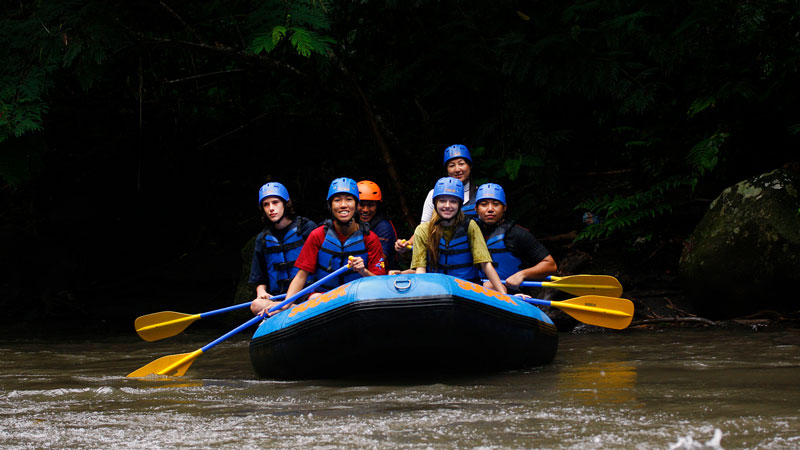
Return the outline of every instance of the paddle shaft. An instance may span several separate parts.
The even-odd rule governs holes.
[[[246,302],[239,304],[207,312],[200,314],[200,318],[204,318],[236,310],[244,308],[250,306],[252,302]],[[284,299],[287,295],[285,294],[274,296],[268,299],[275,301]]]
[[[164,375],[168,375],[175,372],[177,377],[183,375],[188,368],[197,357],[224,341],[255,324],[268,318],[258,315],[201,348],[190,353],[167,356],[161,358],[146,365],[127,375],[129,377],[144,377],[151,374]],[[270,309],[269,312],[277,311],[299,298],[313,291],[313,290],[350,269],[349,265],[345,265],[330,274],[301,290],[290,298]]]
[[[562,302],[531,298],[527,298],[517,297],[528,303],[540,306],[550,306],[558,308],[564,308],[566,306],[571,310],[577,310],[623,317],[629,317],[632,315],[625,312],[612,309],[592,307],[576,304],[566,304]]]
[[[546,287],[559,289],[560,288],[587,288],[587,286],[583,284],[571,284],[565,283],[555,284],[547,281],[543,282],[537,281],[523,281],[519,286],[526,287]],[[610,286],[592,285],[591,288],[593,290],[616,290],[619,288],[614,286]],[[560,278],[558,281],[564,278]]]
[[[268,312],[273,312],[277,311],[301,297],[311,292],[319,286],[340,275],[349,270],[349,265],[346,265],[326,276],[314,283],[299,291],[294,295],[268,310]],[[203,352],[205,352],[223,341],[266,318],[262,316],[258,315],[248,321],[208,344],[200,349]]]
[[[189,314],[177,313],[169,311],[165,312],[155,313],[140,317],[135,321],[136,330],[140,337],[148,341],[152,341],[161,339],[172,336],[181,332],[193,322],[200,319],[244,308],[250,306],[252,302],[246,302],[240,304],[198,314]],[[285,293],[271,298],[277,300],[285,299]]]
[[[555,281],[523,281],[519,287],[540,287],[557,289],[577,296],[597,294],[613,297],[619,297],[622,293],[622,287],[618,281],[613,277],[604,275],[574,275],[563,277],[547,277]]]

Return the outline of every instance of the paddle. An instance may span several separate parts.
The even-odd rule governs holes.
[[[203,313],[197,314],[188,314],[171,311],[165,311],[148,314],[138,317],[135,321],[135,328],[140,337],[146,341],[155,341],[174,336],[180,333],[196,320],[244,308],[250,306],[252,302],[246,302],[239,304]],[[271,297],[270,300],[281,300],[285,298],[285,294]]]
[[[577,296],[584,295],[600,294],[605,296],[614,297],[619,297],[623,290],[621,285],[617,279],[611,276],[603,275],[575,275],[563,277],[548,277],[551,281],[523,281],[520,286],[531,287],[545,287],[554,288]],[[488,281],[484,279],[483,282]]]
[[[159,375],[165,375],[180,376],[184,375],[187,370],[197,357],[232,336],[267,318],[257,315],[243,324],[234,329],[203,347],[192,352],[165,356],[158,359],[128,374],[127,377],[145,377],[152,374]],[[269,309],[269,312],[279,311],[284,307],[299,298],[313,291],[317,287],[342,274],[351,268],[348,264],[335,271],[303,289],[290,298],[275,306]]]
[[[561,301],[554,301],[531,298],[524,298],[520,296],[514,296],[528,303],[541,306],[550,306],[560,309],[572,317],[586,324],[620,330],[626,328],[631,322],[634,311],[633,303],[626,299],[593,295],[588,295]]]

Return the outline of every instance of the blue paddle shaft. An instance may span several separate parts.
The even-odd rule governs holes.
[[[273,307],[268,310],[270,312],[274,312],[279,310],[303,296],[311,292],[319,286],[336,277],[339,276],[350,269],[349,265],[345,265],[314,283],[298,292],[292,297]]]
[[[239,304],[207,312],[200,314],[200,319],[236,310],[244,308],[250,306],[252,302],[246,302]],[[284,299],[286,295],[284,294],[274,296],[269,299],[275,301]]]
[[[349,265],[346,265],[303,289],[290,298],[270,309],[269,312],[273,312],[280,309],[317,288],[319,286],[340,275],[349,270]],[[258,315],[201,348],[201,352],[204,353],[220,343],[265,319],[264,317]],[[243,307],[240,305],[236,305],[232,308]],[[245,303],[241,305],[248,305],[251,303]]]
[[[204,353],[218,344],[222,342],[255,324],[264,319],[260,316],[256,316],[251,319],[220,337],[201,348],[201,351]]]
[[[541,306],[551,306],[551,302],[552,301],[533,298],[526,298],[518,296],[515,296],[518,298],[530,304]]]
[[[524,281],[519,285],[522,287],[542,287],[542,282],[538,281]],[[489,281],[488,279],[483,279],[480,281],[484,282]],[[506,280],[501,280],[502,284],[506,284]]]

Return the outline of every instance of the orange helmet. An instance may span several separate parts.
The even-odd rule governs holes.
[[[365,180],[357,183],[359,194],[360,200],[367,200],[382,201],[382,196],[381,191],[378,185],[371,181]]]

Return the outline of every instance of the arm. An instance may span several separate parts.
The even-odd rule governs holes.
[[[352,270],[358,273],[363,277],[379,275],[385,275],[386,273],[383,252],[380,241],[375,233],[371,231],[365,238],[365,245],[367,249],[370,267],[365,266],[363,258],[359,257],[353,258],[350,262]]]
[[[268,293],[266,284],[259,284],[256,288],[256,298],[267,299],[271,297],[272,296]]]
[[[519,271],[506,279],[506,284],[518,289],[521,283],[527,279],[537,280],[538,279],[544,279],[548,276],[557,273],[557,266],[551,255],[548,255],[535,265]]]
[[[488,278],[492,288],[498,292],[507,293],[507,291],[505,287],[502,283],[498,275],[491,262],[484,262],[480,264],[481,268]]]
[[[383,253],[385,265],[387,269],[394,263],[394,255],[395,251],[394,248],[397,240],[397,236],[393,226],[388,219],[380,221],[373,231],[378,236]]]
[[[279,302],[261,298],[256,298],[251,304],[250,309],[254,314],[268,317],[277,313],[278,311],[271,313],[268,312],[269,309],[281,303]],[[301,290],[305,285],[309,273],[303,270],[298,270],[298,272],[291,282],[286,295],[287,299]],[[291,308],[291,304],[287,304],[283,309]]]
[[[394,248],[396,252],[400,254],[407,252],[412,245],[414,240],[414,236],[413,236],[407,240],[403,239],[399,239],[395,241]]]
[[[433,200],[433,189],[431,189],[427,195],[423,205],[423,211],[421,216],[420,223],[424,223],[430,221],[434,209]]]
[[[426,245],[429,233],[428,230],[429,221],[425,223],[421,224],[415,229],[414,240],[417,245],[414,245],[412,251],[412,259],[410,267],[412,269],[416,269],[416,273],[421,273],[425,273],[427,265],[427,256]],[[423,270],[420,272],[419,269]]]
[[[262,250],[262,248],[259,244],[259,239],[262,234],[258,234],[255,241],[250,273],[248,281],[249,284],[256,284],[257,298],[269,298],[268,290],[267,287],[268,279],[266,271],[266,264]]]
[[[315,271],[317,260],[317,255],[324,235],[321,228],[318,228],[309,234],[298,258],[294,265],[299,269],[288,288],[286,298],[289,298],[305,287],[309,275]],[[266,299],[256,299],[251,304],[251,311],[255,314],[266,314],[266,310],[274,306],[279,303]]]
[[[507,286],[518,288],[521,283],[527,279],[542,279],[557,272],[557,265],[547,249],[526,229],[517,225],[511,228],[507,235],[507,239],[513,241],[514,254],[530,266],[520,270],[506,279]]]
[[[288,287],[286,295],[286,299],[290,298],[305,287],[306,282],[310,273],[300,268],[297,273]]]

